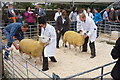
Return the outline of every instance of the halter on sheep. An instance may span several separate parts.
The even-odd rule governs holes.
[[[39,41],[36,41],[32,39],[25,39],[21,40],[19,46],[20,44],[19,49],[20,47],[19,51],[22,56],[23,52],[27,54],[31,57],[32,55],[33,58],[38,57],[40,57],[40,62],[41,60],[42,52],[43,52],[45,45],[46,44],[43,44],[47,42],[48,44],[50,40],[51,39],[45,36],[39,36]],[[35,66],[36,64],[36,59],[35,61]]]

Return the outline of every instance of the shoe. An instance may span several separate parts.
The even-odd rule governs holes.
[[[82,52],[88,52],[86,50],[82,50]]]
[[[59,48],[59,46],[55,47],[58,48]]]
[[[46,71],[50,69],[48,68],[43,68],[42,71]]]
[[[51,60],[51,62],[58,62],[55,60]]]
[[[94,58],[95,56],[92,55],[90,58]]]
[[[67,48],[67,45],[64,46]]]

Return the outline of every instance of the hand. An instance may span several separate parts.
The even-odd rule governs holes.
[[[38,19],[40,16],[37,16]]]
[[[96,20],[96,25],[98,23]]]
[[[87,36],[88,35],[84,35],[85,39]]]
[[[47,45],[50,43],[47,42],[43,44]]]
[[[19,46],[17,46],[19,45],[15,46],[16,50],[19,50]]]
[[[58,29],[57,33],[59,34],[60,32]]]

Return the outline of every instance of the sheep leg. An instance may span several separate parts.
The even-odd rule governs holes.
[[[36,66],[37,65],[37,61],[35,60],[34,59],[35,65]]]
[[[40,57],[40,62],[42,62],[42,57],[40,55],[39,59]]]
[[[77,49],[75,45],[75,55],[77,55]]]
[[[81,46],[79,48],[80,50],[80,54],[81,52]]]
[[[64,49],[63,50],[65,54],[66,52],[65,47],[66,43],[67,42],[63,43],[63,47]]]
[[[33,57],[29,56],[28,60],[33,59],[31,58]]]
[[[69,49],[71,49],[71,45],[69,43]]]

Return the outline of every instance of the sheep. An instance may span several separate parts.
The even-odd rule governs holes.
[[[40,57],[40,62],[41,60],[42,52],[43,52],[45,44],[43,43],[48,42],[51,40],[47,37],[43,36],[44,37],[40,37],[39,40],[40,41],[36,41],[32,39],[24,39],[20,41],[19,46],[19,51],[21,56],[22,56],[23,52],[29,55],[31,59],[31,55],[34,59],[36,57]],[[36,59],[35,61],[35,66],[36,64]]]
[[[63,47],[66,44],[67,41],[69,45],[69,49],[71,49],[70,45],[73,45],[76,48],[78,46],[81,49],[81,47],[84,44],[84,41],[85,41],[84,36],[81,35],[81,34],[73,31],[67,31],[67,32],[65,32],[64,36],[63,36]],[[83,35],[84,33],[82,33]],[[83,31],[84,32],[84,31]],[[77,49],[76,50],[77,50]]]

